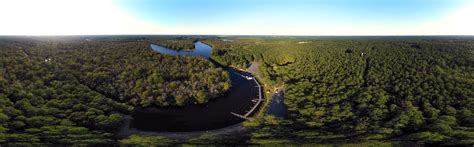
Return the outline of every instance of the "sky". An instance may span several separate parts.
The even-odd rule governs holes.
[[[474,35],[474,0],[0,0],[0,35],[87,35],[168,34],[191,35],[312,35],[318,36],[329,35]]]

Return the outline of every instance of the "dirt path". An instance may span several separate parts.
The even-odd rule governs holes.
[[[258,68],[260,64],[257,62],[253,62],[252,61],[251,66],[246,70],[256,76],[258,76]]]

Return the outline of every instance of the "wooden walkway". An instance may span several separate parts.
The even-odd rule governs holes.
[[[244,119],[248,119],[246,118],[251,115],[258,107],[261,102],[263,101],[262,94],[262,88],[258,81],[257,81],[255,77],[252,77],[253,81],[258,85],[256,86],[258,89],[258,99],[254,106],[249,110],[246,114],[242,115],[232,112],[230,112],[231,114]],[[246,77],[242,75],[241,76],[245,78]],[[241,74],[237,73],[238,74],[240,75]]]
[[[258,88],[258,100],[257,102],[251,110],[244,115],[244,117],[248,117],[252,112],[256,110],[259,104],[261,103],[262,99],[262,94],[261,87],[257,80],[254,78],[253,79],[256,84],[257,84]]]

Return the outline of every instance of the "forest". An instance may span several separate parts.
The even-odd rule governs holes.
[[[213,98],[224,94],[230,87],[229,74],[202,57],[176,57],[162,55],[151,50],[149,41],[101,41],[65,38],[17,38],[11,37],[0,39],[0,142],[16,142],[73,143],[94,143],[115,142],[115,134],[122,123],[122,114],[128,114],[136,107],[156,106],[161,107],[176,107],[197,104],[204,104]]]
[[[213,59],[222,64],[245,68],[251,62],[260,62],[260,81],[267,85],[284,85],[285,91],[285,103],[290,113],[286,120],[263,117],[247,122],[252,131],[250,139],[268,141],[305,140],[319,141],[329,140],[328,135],[337,138],[347,138],[397,140],[410,140],[431,143],[474,143],[474,38],[438,37],[398,37],[358,37],[320,38],[302,37],[298,38],[272,37],[235,37],[233,42],[226,42],[219,40],[205,40],[214,46]]]
[[[265,36],[199,37],[199,40],[213,47],[211,59],[221,65],[245,69],[252,63],[259,63],[257,77],[267,91],[275,87],[284,88],[284,102],[289,112],[288,116],[284,118],[268,115],[257,115],[244,122],[245,132],[232,135],[221,135],[205,134],[193,139],[177,141],[165,136],[147,136],[133,135],[127,138],[117,138],[116,133],[123,121],[123,115],[128,114],[136,107],[181,107],[204,104],[226,92],[231,86],[228,73],[204,58],[162,55],[150,49],[150,44],[154,43],[179,50],[189,48],[197,37],[178,38],[174,37],[131,36],[111,37],[79,38],[18,37],[0,38],[0,142],[92,143],[117,142],[124,144],[168,144],[185,143],[198,144],[221,143],[245,144],[288,143],[294,144],[311,143],[326,143],[375,140],[380,141],[413,141],[422,143],[459,144],[474,144],[474,38],[450,36],[440,37],[319,37]]]
[[[190,38],[190,39],[185,38],[179,39],[174,38],[172,39],[159,39],[156,41],[155,41],[157,45],[158,45],[172,49],[177,50],[193,50],[194,48],[194,42],[198,41],[195,39]]]

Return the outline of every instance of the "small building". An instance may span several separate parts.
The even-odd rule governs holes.
[[[53,60],[50,58],[48,58],[43,61],[45,62],[51,62]]]

